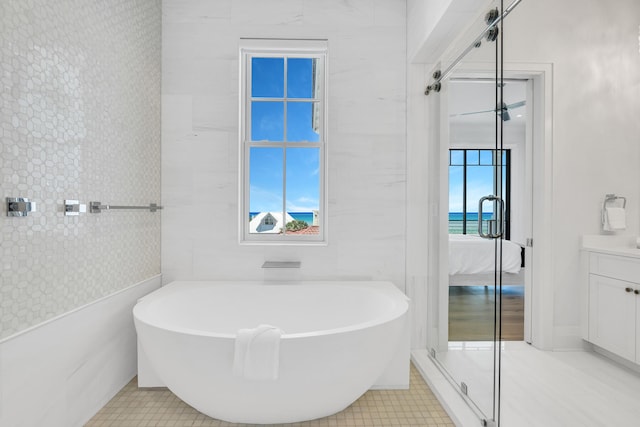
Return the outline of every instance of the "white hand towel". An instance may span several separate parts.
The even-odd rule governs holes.
[[[269,325],[260,325],[256,328],[252,329],[239,329],[236,335],[233,367],[232,371],[235,376],[239,376],[251,380],[275,380],[278,378],[279,366],[279,349],[282,332],[279,328]]]
[[[607,207],[605,210],[605,220],[602,228],[606,231],[622,230],[626,229],[626,212],[624,208],[620,207]]]

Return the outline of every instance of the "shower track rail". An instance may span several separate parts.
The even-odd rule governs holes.
[[[104,210],[147,210],[151,212],[155,212],[158,210],[163,209],[163,207],[158,205],[155,203],[151,203],[146,206],[132,206],[116,205],[102,204],[98,201],[91,201],[90,204],[90,213],[100,213]]]
[[[444,71],[437,70],[433,76],[434,82],[426,87],[424,94],[428,95],[433,91],[440,92],[441,82],[447,78],[452,73],[456,67],[469,52],[475,48],[477,48],[484,37],[501,21],[505,19],[522,0],[514,0],[503,12],[503,13],[496,16],[496,18],[487,23],[487,27],[475,38],[473,42],[456,57]]]

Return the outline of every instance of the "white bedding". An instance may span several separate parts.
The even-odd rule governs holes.
[[[486,273],[495,271],[495,261],[494,240],[484,239],[478,236],[466,235],[449,235],[449,275]],[[511,273],[519,273],[521,266],[521,246],[512,242],[507,240],[502,240],[502,267],[504,272]]]

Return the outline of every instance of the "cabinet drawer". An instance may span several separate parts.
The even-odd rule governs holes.
[[[640,259],[629,257],[615,256],[597,253],[590,253],[590,273],[636,283],[640,283]]]

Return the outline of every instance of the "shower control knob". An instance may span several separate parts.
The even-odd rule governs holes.
[[[638,295],[639,293],[640,295],[640,290],[636,289],[635,291],[634,289],[634,294]]]
[[[626,289],[625,287],[625,292],[630,293],[634,291],[632,288],[628,287]]]

